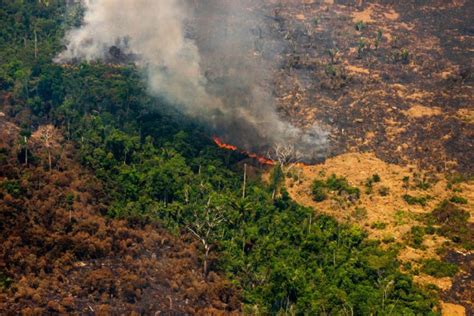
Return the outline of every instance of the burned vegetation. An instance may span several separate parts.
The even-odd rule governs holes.
[[[58,141],[56,149],[51,152],[47,146],[31,138],[27,144],[20,145],[20,128],[4,119],[0,119],[1,132],[0,151],[1,164],[0,169],[0,288],[0,310],[6,314],[54,314],[77,313],[105,315],[127,313],[148,314],[158,311],[167,314],[207,314],[237,312],[240,308],[240,301],[237,289],[222,277],[212,272],[204,279],[200,262],[198,245],[189,236],[175,237],[158,224],[142,219],[121,220],[104,217],[110,207],[110,198],[102,183],[74,160],[78,152],[71,142]],[[29,149],[29,162],[22,157],[27,154],[24,149],[18,151],[18,145]],[[50,127],[52,134],[60,132]]]
[[[391,1],[283,1],[273,4],[263,2],[259,9],[265,12],[272,12],[268,18],[271,28],[262,40],[270,47],[273,41],[283,41],[285,49],[282,55],[268,55],[263,57],[277,59],[283,56],[280,68],[274,76],[274,93],[278,100],[280,114],[298,126],[312,125],[314,120],[331,127],[332,144],[329,156],[352,150],[375,152],[378,157],[388,162],[402,164],[414,162],[425,168],[441,171],[458,171],[472,174],[473,148],[472,108],[473,82],[472,48],[474,44],[470,22],[473,18],[474,4],[470,1],[395,2]]]

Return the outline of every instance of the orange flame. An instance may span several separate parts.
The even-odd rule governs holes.
[[[218,147],[229,150],[233,151],[237,151],[238,149],[237,147],[229,144],[224,143],[220,138],[214,136],[213,139],[213,140],[218,146]]]
[[[264,165],[275,165],[274,161],[263,156],[258,155],[254,153],[250,153],[246,151],[242,150],[239,150],[236,146],[224,143],[219,137],[213,136],[212,138],[218,147],[228,150],[234,151],[238,151],[247,156],[256,160],[260,163]]]

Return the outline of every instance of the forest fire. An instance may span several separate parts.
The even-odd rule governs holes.
[[[272,166],[276,164],[275,163],[274,161],[263,156],[258,155],[254,153],[250,153],[246,151],[242,150],[240,150],[235,146],[228,144],[224,143],[219,137],[215,136],[211,137],[218,147],[228,150],[235,151],[237,151],[251,158],[256,160],[260,163],[264,165],[268,165]]]

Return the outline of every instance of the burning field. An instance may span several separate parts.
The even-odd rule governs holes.
[[[264,25],[258,27],[254,46],[249,52],[238,52],[251,56],[259,63],[274,65],[271,82],[267,87],[276,99],[279,115],[301,129],[317,124],[330,132],[329,147],[325,152],[326,157],[350,151],[374,152],[376,156],[387,162],[401,164],[413,163],[427,169],[446,172],[457,171],[472,174],[474,157],[473,142],[473,42],[472,15],[474,4],[470,1],[432,1],[417,4],[389,1],[265,1],[257,4],[249,2],[246,9],[265,16]]]

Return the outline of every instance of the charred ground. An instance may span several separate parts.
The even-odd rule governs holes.
[[[403,164],[413,162],[423,167],[446,171],[455,170],[473,174],[473,159],[473,55],[474,39],[472,25],[474,6],[472,1],[342,1],[264,1],[259,5],[248,3],[249,10],[260,10],[265,16],[270,27],[261,41],[270,47],[274,41],[285,42],[283,55],[265,54],[259,58],[276,59],[283,58],[280,69],[274,74],[274,94],[279,100],[279,113],[298,126],[309,126],[317,122],[331,129],[331,156],[348,151],[371,151],[387,162]]]

